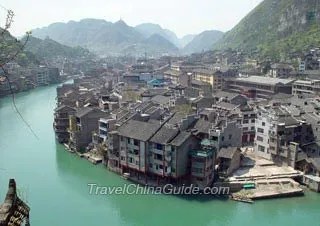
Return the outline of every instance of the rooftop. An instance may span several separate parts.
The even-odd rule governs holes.
[[[144,142],[150,139],[160,127],[160,122],[157,126],[155,123],[151,123],[133,120],[129,120],[120,127],[119,126],[119,131],[120,135],[125,137],[132,138],[138,140],[144,141]]]
[[[291,83],[295,80],[291,79],[284,79],[276,78],[261,76],[251,76],[247,77],[239,77],[232,80],[247,82],[250,83],[262,84],[269,85],[283,84],[286,85]]]
[[[220,149],[220,151],[218,153],[218,158],[223,158],[232,159],[236,152],[240,150],[236,147],[227,147],[229,148],[224,148]]]

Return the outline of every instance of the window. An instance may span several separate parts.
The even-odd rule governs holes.
[[[153,164],[151,163],[149,163],[149,168],[153,168]]]
[[[262,126],[265,126],[266,125],[265,122],[262,122]]]
[[[251,127],[251,131],[255,130],[255,127]]]
[[[244,131],[248,131],[248,127],[244,127],[243,130]]]
[[[123,156],[121,156],[121,161],[125,161],[125,157]]]
[[[139,141],[134,139],[134,144],[135,146],[139,146]]]
[[[123,141],[125,139],[121,136],[120,140]]]
[[[232,135],[230,133],[229,138],[230,141],[232,139]]]
[[[258,151],[263,152],[265,152],[265,147],[260,145],[258,147]]]
[[[263,142],[263,137],[257,136],[257,140]]]
[[[221,140],[224,141],[224,136],[222,136]]]
[[[249,122],[249,120],[245,119],[247,120],[243,120],[243,124],[248,124]]]
[[[252,118],[251,123],[255,123],[255,119],[253,119]]]
[[[134,163],[134,161],[132,157],[129,157],[129,161],[130,163]]]
[[[260,128],[259,129],[258,127],[257,132],[262,133],[264,133],[264,129]]]
[[[160,144],[155,144],[155,149],[160,150],[162,150],[162,145]]]
[[[154,157],[156,160],[161,160],[162,161],[163,160],[162,155],[158,154],[155,154]]]

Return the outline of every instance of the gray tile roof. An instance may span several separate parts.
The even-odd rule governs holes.
[[[172,145],[175,146],[179,146],[183,144],[191,135],[191,133],[187,132],[182,132],[178,134],[171,142]]]
[[[226,99],[230,100],[239,95],[241,94],[229,92],[224,91],[220,91],[216,93],[215,92],[214,97],[221,98],[228,98]]]
[[[223,158],[232,159],[235,154],[239,149],[236,147],[227,147],[229,148],[224,148],[220,149],[220,151],[218,153],[218,158]]]
[[[170,142],[178,133],[178,130],[176,129],[171,129],[164,126],[149,140],[154,143],[162,144],[166,144]]]
[[[237,107],[238,105],[231,104],[226,102],[220,102],[216,104],[217,107],[226,108],[224,109],[231,110]]]
[[[195,129],[199,132],[202,133],[209,133],[209,129],[211,128],[213,124],[207,121],[200,119],[199,119],[195,125],[194,128]]]
[[[155,123],[151,123],[133,120],[129,120],[121,126],[118,130],[119,130],[119,134],[125,137],[131,138],[139,140],[144,141],[144,142],[150,139],[156,132],[160,127],[160,122],[157,126]]]
[[[82,109],[77,110],[76,115],[76,117],[80,117],[79,118],[84,116],[91,112],[92,110],[93,112],[93,108],[85,107],[84,108],[80,108]]]
[[[162,95],[158,95],[154,96],[151,100],[153,102],[159,104],[168,104],[170,100],[170,97],[160,96]]]

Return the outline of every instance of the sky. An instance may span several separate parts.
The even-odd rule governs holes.
[[[5,22],[6,14],[5,8],[13,10],[15,14],[13,23],[10,32],[16,36],[21,36],[27,31],[37,28],[44,27],[56,22],[67,22],[71,20],[78,21],[85,18],[90,18],[105,19],[106,21],[115,22],[121,19],[131,26],[135,26],[142,23],[155,23],[176,33],[180,38],[185,35],[190,34],[198,34],[205,30],[216,30],[227,31],[231,29],[249,12],[263,0],[175,0],[77,0],[0,0],[0,21],[2,28]]]

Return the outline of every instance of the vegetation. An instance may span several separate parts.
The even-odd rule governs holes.
[[[251,12],[235,27],[224,35],[222,39],[217,42],[213,47],[217,49],[225,49],[229,48],[238,49],[249,50],[253,55],[257,55],[264,59],[268,57],[274,60],[284,60],[297,56],[311,47],[319,47],[320,41],[319,35],[320,31],[320,21],[319,14],[315,13],[320,11],[320,4],[319,0],[310,0],[306,1],[294,0],[281,0],[277,1],[271,0],[265,0]]]
[[[26,50],[36,55],[37,57],[42,58],[50,58],[59,56],[64,57],[70,57],[74,58],[84,56],[89,56],[91,53],[86,49],[79,47],[71,47],[63,45],[49,38],[45,38],[44,40],[39,39],[31,36],[26,46]]]

